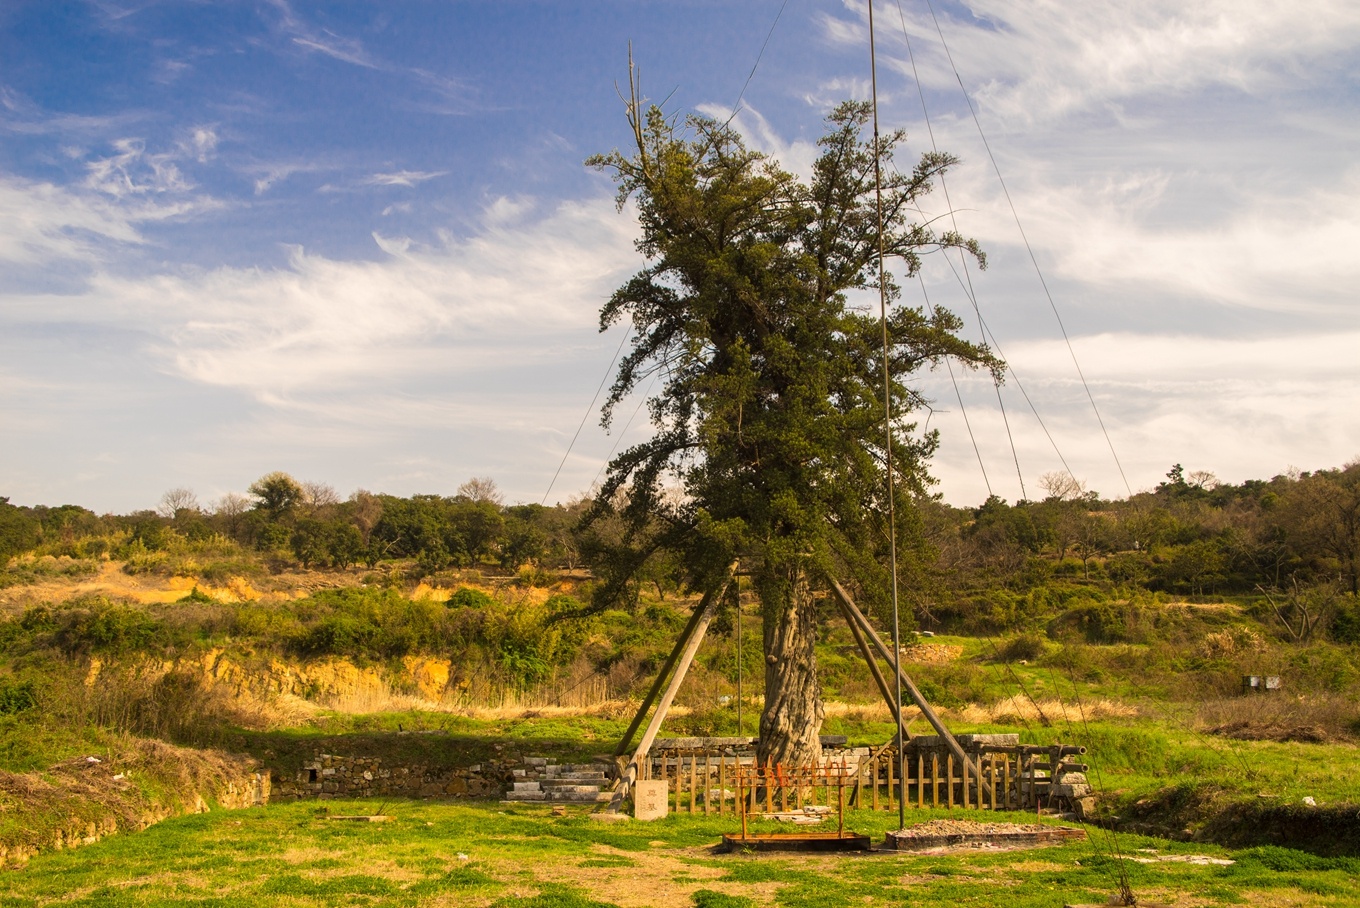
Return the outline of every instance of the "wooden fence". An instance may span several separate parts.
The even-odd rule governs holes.
[[[1069,760],[1086,749],[1069,745],[982,745],[970,749],[970,767],[943,748],[910,748],[904,761],[898,761],[894,745],[832,754],[819,767],[801,768],[757,766],[754,756],[693,750],[655,750],[640,766],[640,778],[668,781],[672,810],[693,814],[730,813],[737,811],[739,797],[748,814],[798,811],[811,804],[836,805],[842,796],[850,809],[894,810],[903,797],[907,806],[1009,810],[1031,809],[1049,804],[1052,782],[1067,772],[1085,772],[1087,765]]]

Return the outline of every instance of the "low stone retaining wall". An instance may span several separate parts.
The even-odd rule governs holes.
[[[514,770],[523,768],[521,761],[490,761],[462,767],[432,767],[420,764],[396,765],[386,763],[382,758],[325,754],[318,754],[313,760],[307,761],[295,776],[274,774],[272,796],[274,800],[392,797],[427,799],[500,797],[514,777]]]

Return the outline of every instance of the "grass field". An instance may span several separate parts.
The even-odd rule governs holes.
[[[731,818],[675,816],[653,823],[602,824],[580,814],[554,818],[546,808],[480,803],[463,804],[344,802],[332,801],[210,813],[167,821],[137,835],[113,837],[76,851],[44,854],[0,878],[0,906],[280,906],[496,906],[500,908],[583,908],[587,906],[733,908],[759,906],[1001,905],[1022,908],[1105,901],[1118,885],[1121,864],[1138,898],[1184,906],[1251,904],[1338,907],[1360,903],[1360,858],[1322,858],[1273,846],[1236,851],[1123,835],[1116,840],[1093,828],[1089,842],[1026,851],[925,855],[769,856],[713,854],[721,833],[735,831]],[[852,827],[881,841],[896,813],[851,812]],[[381,813],[394,817],[385,823],[353,822],[331,817]],[[921,811],[912,820],[941,816]]]

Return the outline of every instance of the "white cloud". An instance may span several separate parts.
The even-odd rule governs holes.
[[[1236,340],[1172,335],[1111,334],[1073,338],[1077,354],[1089,365],[1086,376],[1133,490],[1155,486],[1173,462],[1211,471],[1231,482],[1276,475],[1293,463],[1311,469],[1338,465],[1360,454],[1360,427],[1352,417],[1354,388],[1360,385],[1360,331]],[[1105,496],[1125,495],[1124,484],[1062,341],[1015,343],[1007,351],[1029,395],[1074,473]],[[974,504],[987,495],[948,377],[941,372],[925,379],[939,409],[930,425],[941,430],[945,444],[933,467],[950,502]],[[1007,437],[990,383],[970,373],[960,375],[960,389],[995,492],[1012,501],[1021,496]],[[1009,420],[1031,497],[1040,474],[1062,467],[1056,453],[1012,381],[1004,390]]]
[[[1250,93],[1302,79],[1324,59],[1350,52],[1360,35],[1360,7],[1345,0],[1321,0],[1285,5],[1267,0],[1207,0],[1191,4],[1170,0],[1132,4],[1109,0],[1074,4],[1039,0],[972,0],[966,8],[972,19],[946,16],[940,23],[962,77],[989,114],[1017,126],[1150,94],[1169,95],[1219,86]],[[953,88],[955,79],[928,12],[913,12],[906,20],[921,77],[931,88]],[[823,31],[831,42],[863,44],[862,5],[853,4],[852,21],[827,17]],[[908,73],[899,20],[894,9],[878,25],[885,57],[899,53],[894,65]]]
[[[144,244],[140,226],[196,213],[216,204],[207,199],[164,199],[145,192],[129,191],[112,172],[100,177],[99,186],[89,189],[72,189],[0,175],[0,209],[7,213],[0,221],[0,261],[29,265],[50,265],[64,260],[90,264],[106,258],[109,246]],[[103,180],[112,181],[115,191],[105,191]]]
[[[136,138],[122,138],[111,143],[118,153],[86,163],[86,186],[116,198],[153,193],[185,193],[193,188],[193,184],[184,177],[175,161],[177,156],[169,153],[147,154],[143,140]]]
[[[423,247],[406,238],[374,237],[388,257],[378,262],[338,261],[295,250],[284,269],[220,268],[199,273],[166,273],[139,278],[99,272],[80,295],[11,297],[10,312],[31,318],[134,328],[154,339],[150,346],[166,370],[193,381],[247,391],[262,400],[360,387],[376,379],[400,382],[435,373],[457,371],[484,355],[518,355],[530,354],[554,332],[592,332],[599,304],[635,263],[632,222],[605,200],[563,204],[542,220],[515,226],[493,216],[478,235]]]
[[[364,181],[368,185],[413,187],[421,183],[446,175],[449,171],[437,171],[431,172],[406,170],[387,173],[378,173],[371,176]]]
[[[205,163],[214,155],[218,142],[218,137],[215,130],[208,126],[197,126],[190,130],[188,137],[181,144],[181,149],[200,163]]]
[[[1009,182],[1028,236],[1038,250],[1047,275],[1073,281],[1089,294],[1117,293],[1124,298],[1171,295],[1195,302],[1182,314],[1207,326],[1219,318],[1213,308],[1224,305],[1262,311],[1334,314],[1354,309],[1360,299],[1354,290],[1360,283],[1360,206],[1360,168],[1353,169],[1336,181],[1301,189],[1263,181],[1227,186],[1216,176],[1155,169],[1144,171],[1129,170],[1081,181],[1038,165],[1024,168]],[[990,174],[975,166],[951,177],[950,189],[963,232],[978,237],[993,254],[1020,243],[1007,201]],[[938,192],[926,199],[927,215],[945,214],[944,194]]]

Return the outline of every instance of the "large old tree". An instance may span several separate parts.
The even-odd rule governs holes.
[[[762,610],[766,671],[759,758],[800,766],[817,756],[823,714],[814,655],[815,608],[809,583],[828,573],[853,576],[870,597],[886,588],[887,502],[881,329],[877,311],[878,222],[875,208],[874,155],[883,159],[883,247],[898,273],[915,274],[921,252],[954,245],[979,255],[974,243],[914,221],[916,202],[954,159],[927,153],[908,174],[887,165],[901,134],[866,141],[867,104],[846,102],[830,115],[810,181],[801,180],[746,145],[728,125],[696,116],[679,123],[634,99],[627,109],[636,147],[591,158],[590,164],[614,176],[621,204],[635,200],[646,264],[601,310],[601,330],[628,318],[635,333],[605,408],[605,422],[625,395],[656,380],[650,407],[655,436],[614,459],[590,521],[609,528],[606,596],[657,551],[672,553],[696,588],[713,588],[737,558],[750,568]],[[944,356],[996,370],[999,364],[987,350],[960,340],[955,315],[900,305],[890,277],[890,371],[894,379],[893,462],[902,509],[926,486],[924,464],[937,442],[904,418],[923,402],[904,380]]]

